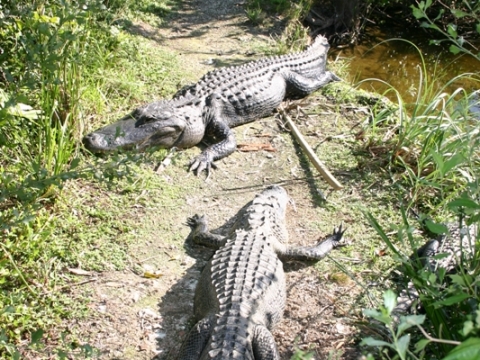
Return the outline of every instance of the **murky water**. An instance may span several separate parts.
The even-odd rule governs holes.
[[[420,85],[420,79],[427,74],[430,83],[438,90],[456,76],[465,73],[476,73],[476,81],[463,78],[448,87],[447,91],[451,92],[461,86],[469,92],[480,89],[480,61],[468,55],[454,56],[443,46],[428,45],[429,40],[419,33],[414,34],[398,30],[394,31],[375,28],[368,31],[368,39],[357,46],[343,49],[332,49],[333,56],[339,56],[350,60],[350,79],[355,83],[369,78],[380,79],[391,85],[399,91],[405,101],[409,102],[414,101]],[[377,81],[369,81],[362,84],[361,88],[372,90],[382,93],[390,87]],[[406,38],[415,43],[420,50],[424,60],[423,65],[420,53],[412,44],[407,43]],[[386,40],[396,38],[397,40]]]

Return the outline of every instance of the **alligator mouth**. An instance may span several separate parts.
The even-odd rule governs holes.
[[[136,144],[130,143],[119,144],[123,138],[121,137],[115,137],[110,135],[99,133],[93,133],[86,135],[83,139],[83,143],[86,149],[94,153],[101,153],[110,152],[119,149],[126,150],[134,148]]]
[[[93,153],[102,153],[111,152],[117,150],[128,150],[133,149],[138,150],[142,150],[149,146],[157,146],[169,148],[174,145],[181,133],[178,129],[172,122],[162,121],[147,123],[140,122],[134,118],[130,117],[88,134],[83,139],[83,143],[86,149]]]
[[[91,133],[87,134],[83,139],[83,143],[86,149],[94,153],[99,153],[110,152],[116,150],[126,150],[140,147],[144,143],[154,134],[154,130],[152,126],[144,126],[140,127],[138,120],[129,115],[123,119]]]

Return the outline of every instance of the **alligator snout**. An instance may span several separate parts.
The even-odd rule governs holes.
[[[83,139],[83,143],[85,147],[89,150],[93,152],[100,152],[108,150],[108,143],[105,138],[106,137],[102,134],[96,133],[91,133],[86,135]]]

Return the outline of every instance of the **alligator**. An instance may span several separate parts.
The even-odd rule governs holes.
[[[205,170],[208,178],[211,168],[215,166],[213,162],[229,155],[236,150],[236,142],[232,128],[269,115],[278,107],[285,98],[296,98],[303,97],[331,82],[341,80],[333,73],[326,70],[326,59],[329,46],[326,38],[318,35],[312,45],[302,52],[266,58],[244,64],[240,66],[226,67],[209,72],[197,83],[186,87],[177,92],[171,100],[162,100],[147,104],[135,110],[120,120],[86,135],[83,140],[85,147],[93,153],[107,152],[118,149],[132,148],[142,150],[150,146],[168,149],[174,147],[181,149],[193,147],[208,138],[213,143],[190,162],[189,169],[198,175]]]
[[[476,237],[478,233],[478,225],[467,225],[454,222],[443,224],[444,229],[444,233],[438,234],[431,232],[428,228],[427,223],[428,219],[419,219],[422,229],[423,235],[430,238],[410,256],[409,262],[413,267],[412,271],[425,271],[438,274],[439,268],[447,274],[455,274],[466,259],[470,259],[474,256],[475,250]],[[421,309],[419,290],[411,281],[405,286],[401,286],[396,306],[392,313],[399,315],[403,315],[410,312],[415,312],[417,308]],[[404,264],[399,272],[405,273]]]
[[[258,360],[279,359],[279,354],[273,337],[270,331],[282,318],[286,300],[286,291],[285,276],[282,262],[291,260],[314,261],[324,258],[332,249],[345,244],[342,240],[344,232],[341,225],[328,237],[314,246],[290,247],[286,245],[288,235],[285,224],[285,213],[289,198],[285,189],[276,184],[265,189],[240,211],[235,222],[225,236],[209,232],[207,219],[203,216],[196,215],[188,219],[187,223],[191,228],[191,237],[195,243],[218,249],[203,270],[195,292],[194,300],[195,326],[191,329],[181,347],[178,359],[254,359]]]

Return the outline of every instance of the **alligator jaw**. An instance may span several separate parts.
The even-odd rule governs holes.
[[[164,119],[148,123],[144,123],[129,115],[123,119],[87,135],[83,139],[83,143],[86,149],[94,153],[99,153],[110,152],[119,149],[129,149],[133,148],[140,150],[153,145],[165,148],[171,148],[182,134],[183,130],[182,123],[173,119]]]

